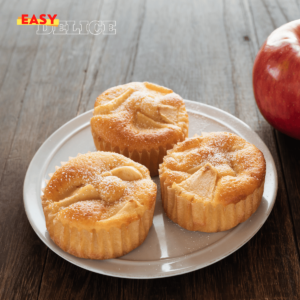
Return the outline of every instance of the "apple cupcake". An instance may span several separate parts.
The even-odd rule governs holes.
[[[207,232],[215,232],[228,230],[245,221],[256,211],[262,199],[266,169],[265,159],[261,151],[254,146],[235,134],[224,132],[213,132],[190,138],[176,145],[165,157],[159,169],[161,186],[163,207],[167,215],[171,220],[187,230]]]
[[[151,176],[158,176],[158,167],[166,153],[167,150],[172,148],[177,143],[184,140],[188,135],[188,118],[183,99],[171,90],[167,88],[146,82],[142,83],[138,82],[135,82],[108,89],[98,97],[95,103],[93,116],[91,119],[91,129],[96,149],[102,151],[109,151],[119,153],[147,167],[150,171]]]
[[[95,259],[107,259],[122,256],[131,251],[143,243],[152,224],[156,198],[156,186],[150,177],[149,172],[145,167],[119,154],[103,152],[97,152],[78,156],[71,159],[56,170],[55,174],[50,174],[51,178],[47,184],[42,197],[42,204],[46,221],[46,226],[52,240],[63,250],[77,257]]]

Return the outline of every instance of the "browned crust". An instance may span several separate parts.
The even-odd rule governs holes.
[[[45,189],[42,197],[42,201],[46,222],[46,226],[52,240],[61,248],[65,251],[79,257],[97,259],[104,259],[116,257],[124,255],[138,246],[144,241],[152,224],[153,214],[155,206],[156,196],[156,186],[149,176],[149,171],[143,166],[121,155],[114,153],[97,152],[79,156],[70,160],[56,171],[52,176]],[[142,175],[141,179],[131,184],[128,192],[124,193],[123,200],[124,204],[121,209],[115,214],[103,219],[97,219],[97,215],[93,216],[95,210],[85,209],[85,205],[92,205],[93,201],[98,203],[97,200],[79,201],[82,205],[83,210],[69,209],[70,205],[62,208],[56,204],[67,199],[74,188],[90,185],[97,187],[97,179],[102,173],[121,166],[132,166],[138,170]],[[100,206],[109,211],[110,204],[105,205],[103,199]]]
[[[100,105],[106,104],[125,93],[130,87],[134,92],[130,99],[130,104],[126,105],[119,111],[107,114],[97,114],[92,117],[91,122],[91,130],[97,150],[105,150],[101,146],[102,142],[110,146],[111,150],[118,153],[122,153],[127,157],[126,153],[132,153],[136,151],[141,155],[143,151],[151,152],[152,151],[159,151],[161,147],[165,151],[175,144],[185,139],[188,135],[188,118],[183,99],[171,90],[158,86],[154,86],[159,90],[154,90],[147,87],[147,83],[136,82],[114,87],[109,89],[100,95],[95,102],[95,109]],[[135,127],[135,121],[136,115],[140,110],[139,106],[134,105],[135,101],[147,96],[158,99],[160,104],[175,107],[178,111],[176,124],[169,124],[165,128],[155,129],[142,129]],[[157,174],[158,165],[155,173]],[[153,171],[150,175],[154,176]],[[138,162],[143,163],[139,159]],[[158,164],[162,162],[161,159]]]
[[[251,214],[255,212],[260,203],[263,191],[266,169],[266,165],[264,157],[261,151],[254,146],[235,134],[224,132],[215,132],[187,139],[183,142],[178,144],[164,157],[164,161],[160,166],[160,176],[163,206],[168,216],[175,222],[187,229],[211,232],[227,230],[246,220]],[[213,198],[208,201],[190,193],[186,194],[182,188],[174,185],[174,183],[179,184],[191,176],[187,171],[205,163],[209,163],[219,171],[213,194]],[[236,175],[227,175],[228,170]]]
[[[183,142],[177,144],[173,149],[168,151],[168,155],[164,157],[164,161],[160,167],[160,177],[169,177],[171,172],[182,172],[177,181],[179,183],[186,179],[184,174],[188,175],[187,171],[192,168],[207,161],[217,168],[223,164],[228,166],[235,172],[236,176],[220,176],[217,182],[213,202],[216,203],[221,203],[224,205],[232,203],[236,203],[253,193],[256,188],[260,187],[265,178],[266,169],[266,165],[264,157],[262,153],[259,149],[242,138],[234,134],[226,132],[215,132],[187,139]],[[223,152],[225,157],[223,162],[219,157]],[[190,150],[196,150],[195,152]]]

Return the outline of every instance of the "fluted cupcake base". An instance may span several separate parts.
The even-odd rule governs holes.
[[[152,208],[144,213],[142,217],[127,224],[120,225],[120,227],[108,227],[101,228],[100,221],[95,227],[95,228],[89,231],[83,229],[81,230],[75,227],[71,227],[67,224],[64,224],[56,217],[58,213],[48,212],[46,207],[44,207],[44,211],[46,220],[46,226],[52,240],[63,250],[77,257],[102,260],[119,257],[124,255],[141,245],[148,235],[149,230],[152,225],[153,215],[155,206],[155,202]]]
[[[262,198],[264,187],[264,183],[245,199],[240,201],[236,204],[230,204],[226,206],[219,204],[215,205],[214,203],[208,201],[206,202],[192,202],[183,197],[169,185],[165,184],[165,180],[161,178],[162,201],[164,209],[167,215],[171,220],[187,230],[206,232],[216,232],[228,230],[247,220],[257,209],[260,204]]]
[[[135,150],[130,152],[127,148],[121,150],[118,146],[114,146],[109,143],[104,141],[104,140],[94,136],[94,141],[97,151],[106,151],[118,153],[123,155],[131,159],[136,162],[141,164],[145,166],[149,169],[151,176],[158,176],[158,172],[159,164],[163,163],[163,158],[166,154],[168,150],[173,148],[175,144],[167,144],[165,148],[161,146],[157,149],[145,150],[139,151]]]

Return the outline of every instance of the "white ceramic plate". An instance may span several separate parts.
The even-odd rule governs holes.
[[[29,165],[24,184],[24,205],[29,220],[33,228],[42,241],[53,251],[68,261],[82,268],[98,273],[117,277],[130,278],[151,278],[168,277],[193,271],[217,262],[235,251],[247,242],[261,227],[269,216],[275,201],[277,190],[277,174],[273,159],[266,145],[250,127],[230,114],[211,106],[185,100],[190,122],[189,131],[190,136],[203,132],[220,131],[226,131],[235,133],[257,146],[264,154],[267,166],[265,188],[262,201],[256,213],[251,216],[247,221],[228,231],[217,233],[204,233],[187,231],[168,219],[163,211],[160,194],[160,186],[158,177],[153,178],[158,187],[157,200],[153,223],[145,242],[139,247],[121,258],[102,261],[83,259],[75,257],[65,252],[53,243],[46,229],[44,216],[41,204],[41,190],[45,185],[45,179],[49,179],[47,174],[55,172],[55,166],[59,166],[61,161],[67,161],[69,156],[73,157],[80,153],[96,150],[92,138],[89,121],[92,115],[91,110],[73,119],[60,128],[47,139],[37,152]]]

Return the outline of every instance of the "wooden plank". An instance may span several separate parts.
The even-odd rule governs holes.
[[[19,1],[13,0],[11,2],[5,1],[1,2],[0,11],[1,24],[0,39],[1,39],[0,50],[1,54],[0,59],[0,87],[2,86],[4,78],[7,73],[7,69],[10,64],[11,57],[20,33],[21,27],[16,25],[17,12],[15,7]],[[30,0],[21,2],[17,10],[23,11],[29,6]]]
[[[1,31],[1,57],[0,62],[1,66],[0,75],[0,122],[1,132],[0,155],[0,225],[1,229],[0,234],[1,247],[0,252],[0,299],[26,299],[37,296],[40,279],[43,270],[41,262],[46,254],[46,249],[37,238],[28,224],[22,203],[22,186],[24,175],[19,172],[18,163],[13,174],[6,173],[7,162],[21,109],[25,92],[30,76],[33,63],[35,59],[39,41],[34,30],[29,30],[16,25],[16,19],[20,12],[29,11],[41,12],[45,10],[47,6],[45,2],[31,1],[19,3],[2,3],[1,18],[5,30]],[[23,245],[21,241],[27,241],[27,247]],[[27,293],[19,292],[25,288]],[[23,274],[19,271],[24,267]],[[31,257],[27,256],[30,252]],[[28,268],[33,263],[32,267]]]
[[[46,8],[46,3],[37,3],[37,1],[23,1],[16,7],[16,3],[7,1],[2,4],[4,9],[1,12],[1,24],[3,24],[3,29],[0,33],[1,44],[0,49],[1,53],[0,60],[0,126],[1,130],[0,157],[0,181],[1,179],[7,158],[10,151],[11,145],[22,104],[22,101],[30,75],[32,64],[35,58],[36,52],[38,46],[39,40],[35,33],[35,30],[26,30],[25,26],[16,26],[16,20],[20,11],[26,11],[28,8],[37,12],[42,11]]]
[[[106,1],[103,6],[101,12],[100,20],[117,20],[116,31],[116,35],[108,36],[100,36],[95,40],[88,68],[88,72],[83,91],[83,93],[79,108],[79,114],[91,108],[92,110],[96,97],[103,91],[113,86],[121,84],[130,81],[137,51],[141,28],[144,21],[145,9],[145,5],[144,1],[132,0],[125,3],[120,3],[116,6],[115,1]]]
[[[251,241],[229,257],[207,268],[188,274],[171,278],[155,280],[132,280],[118,279],[95,274],[81,269],[66,262],[50,251],[47,261],[41,288],[40,299],[50,299],[54,298],[71,299],[78,297],[90,299],[106,298],[113,299],[253,299],[298,299],[300,295],[299,286],[299,262],[282,171],[280,165],[273,131],[260,115],[256,107],[252,92],[252,66],[260,41],[260,37],[266,38],[263,31],[265,27],[259,27],[256,22],[271,23],[268,13],[261,8],[264,2],[233,1],[229,2],[215,1],[197,1],[187,4],[182,0],[175,0],[171,5],[166,1],[148,1],[145,7],[119,3],[116,11],[117,27],[117,40],[109,37],[105,46],[96,40],[93,48],[79,112],[92,108],[96,96],[108,87],[135,80],[140,81],[149,80],[169,87],[187,99],[191,99],[219,107],[241,118],[257,131],[269,147],[279,168],[279,189],[276,204],[267,222]],[[260,8],[259,16],[253,14],[254,4]],[[286,2],[282,5],[286,11],[292,3]]]
[[[300,180],[300,161],[299,157],[300,149],[300,141],[287,136],[277,131],[276,134],[279,148],[281,156],[281,162],[283,169],[285,177],[285,183],[287,187],[290,205],[291,205],[291,213],[292,211],[294,229],[296,234],[297,240],[298,249],[300,249],[300,206],[299,202],[300,196],[300,188],[299,184]]]
[[[76,115],[80,98],[94,36],[40,36],[36,35],[36,28],[24,26],[17,42],[3,86],[0,92],[0,98],[7,107],[5,113],[1,110],[1,116],[5,118],[5,130],[13,133],[9,135],[11,146],[0,185],[0,224],[1,228],[0,235],[1,246],[0,253],[0,299],[37,299],[48,249],[39,239],[30,226],[24,211],[22,189],[25,174],[30,161],[40,145],[52,132]],[[44,6],[45,2],[35,1],[25,10],[27,14],[38,13],[57,13],[63,17],[78,20],[85,17],[89,20],[97,19],[101,1],[95,1],[88,6],[81,2],[70,1],[59,2],[51,2],[49,7]],[[14,119],[15,123],[9,119]]]
[[[10,10],[7,2],[2,3],[4,9],[1,14],[3,17],[5,31],[1,31],[1,56],[0,63],[1,67],[0,74],[0,122],[1,132],[0,155],[0,234],[1,247],[0,252],[0,298],[5,299],[15,298],[16,299],[24,299],[37,296],[39,283],[43,268],[41,262],[46,254],[46,249],[36,237],[28,225],[26,230],[23,224],[28,224],[22,203],[22,184],[24,175],[18,174],[19,168],[19,164],[13,173],[6,173],[7,161],[10,151],[22,105],[24,96],[28,83],[31,72],[32,65],[35,59],[39,41],[34,31],[30,30],[25,30],[20,26],[16,26],[16,18],[20,8],[23,12],[27,9],[31,10],[35,9],[37,12],[45,10],[46,3],[37,3],[37,1],[21,2],[16,10],[16,3],[10,3]],[[20,244],[17,247],[15,242],[20,243],[20,237],[28,242],[27,247]],[[27,290],[26,294],[19,292],[25,287]],[[34,264],[31,268],[27,268],[33,260]],[[25,266],[22,274],[19,272]],[[30,250],[31,257],[27,256]],[[14,271],[16,276],[11,276]],[[18,260],[22,257],[23,261]],[[10,291],[15,290],[13,294]]]

